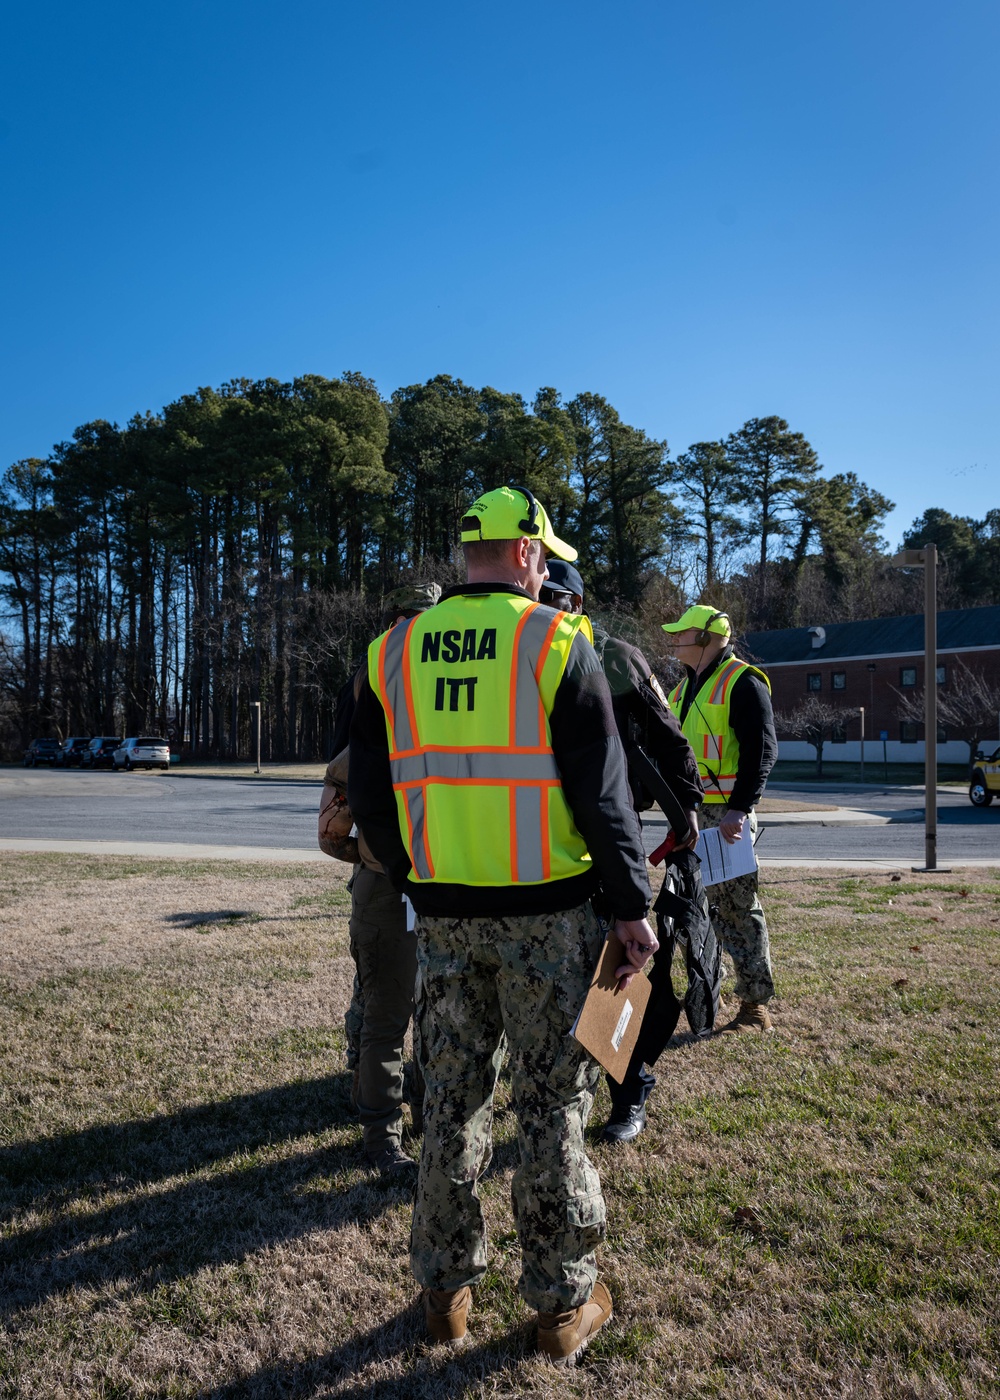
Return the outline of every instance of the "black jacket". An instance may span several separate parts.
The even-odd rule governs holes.
[[[638,647],[607,633],[593,623],[596,649],[609,684],[617,727],[627,754],[637,744],[653,759],[660,773],[682,808],[687,812],[696,809],[703,800],[703,789],[694,754],[677,718],[654,688],[652,668]],[[641,811],[652,804],[639,781],[630,775],[634,806]]]
[[[593,895],[599,883],[615,917],[631,920],[645,916],[651,896],[640,830],[631,802],[623,750],[614,719],[609,689],[593,647],[578,633],[549,716],[553,750],[566,799],[594,862],[593,872],[539,885],[486,887],[407,880],[411,865],[398,826],[396,802],[391,783],[385,715],[365,676],[351,727],[348,802],[369,844],[396,887],[407,894],[418,912],[433,916],[472,917],[551,913],[575,907]],[[504,584],[463,585],[446,591],[445,597],[504,592],[528,596]],[[508,841],[508,832],[482,831],[483,841]]]

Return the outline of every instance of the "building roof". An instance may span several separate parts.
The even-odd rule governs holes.
[[[827,624],[822,627],[804,627],[751,633],[742,638],[745,649],[765,665],[789,664],[886,656],[912,656],[924,652],[924,614],[907,616]],[[1000,606],[984,607],[938,612],[937,651],[942,652],[1000,648]],[[822,645],[813,646],[821,637]]]

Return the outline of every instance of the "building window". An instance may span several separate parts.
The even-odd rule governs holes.
[[[937,666],[936,670],[937,686],[945,686],[947,683],[947,666],[943,664]]]
[[[820,673],[808,673],[806,677],[806,687],[808,692],[819,692],[822,688],[822,677]]]
[[[915,667],[904,667],[900,669],[900,688],[912,688],[916,686],[916,679],[917,673]]]
[[[831,730],[831,743],[836,744],[845,744],[847,740],[846,729],[845,725],[834,725]]]
[[[904,721],[900,723],[900,743],[917,743],[917,731],[918,727],[916,723]]]
[[[834,691],[846,691],[846,672],[833,672],[831,676],[831,686]]]

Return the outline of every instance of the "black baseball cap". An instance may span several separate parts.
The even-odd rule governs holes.
[[[557,592],[564,592],[577,595],[583,599],[585,593],[582,578],[574,565],[557,558],[549,558],[547,561],[548,577],[542,588]]]

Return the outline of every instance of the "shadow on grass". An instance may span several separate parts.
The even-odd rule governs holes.
[[[214,923],[230,924],[247,919],[255,919],[255,911],[231,909],[214,909],[205,911],[189,911],[170,913],[161,916],[163,922],[184,928],[200,927]]]
[[[332,1146],[262,1161],[260,1154],[298,1137],[315,1134],[349,1121],[338,1101],[346,1102],[346,1076],[332,1076],[139,1122],[104,1126],[6,1149],[0,1155],[0,1180],[7,1198],[5,1214],[27,1212],[46,1223],[9,1233],[0,1245],[0,1315],[7,1315],[78,1287],[91,1288],[119,1282],[136,1292],[146,1292],[210,1265],[238,1261],[266,1247],[320,1230],[367,1223],[409,1196],[409,1190],[367,1176],[351,1181],[363,1161],[359,1145]],[[157,1190],[159,1181],[200,1175]]]
[[[306,1400],[320,1393],[343,1400],[411,1400],[420,1395],[432,1395],[438,1400],[471,1394],[476,1383],[519,1364],[526,1352],[525,1332],[518,1328],[506,1337],[480,1346],[473,1342],[458,1351],[428,1344],[421,1309],[415,1304],[325,1353],[305,1360],[279,1362],[233,1382],[205,1392],[205,1400],[243,1400],[279,1396],[292,1400]],[[363,1367],[400,1353],[407,1367],[405,1376],[367,1380],[356,1378]]]
[[[132,1122],[105,1124],[74,1132],[0,1148],[0,1182],[21,1197],[12,1204],[23,1207],[26,1198],[48,1198],[56,1188],[69,1191],[85,1186],[94,1189],[113,1183],[142,1184],[190,1171],[241,1150],[250,1151],[291,1138],[322,1132],[355,1121],[348,1110],[350,1075],[340,1074],[296,1083]]]

